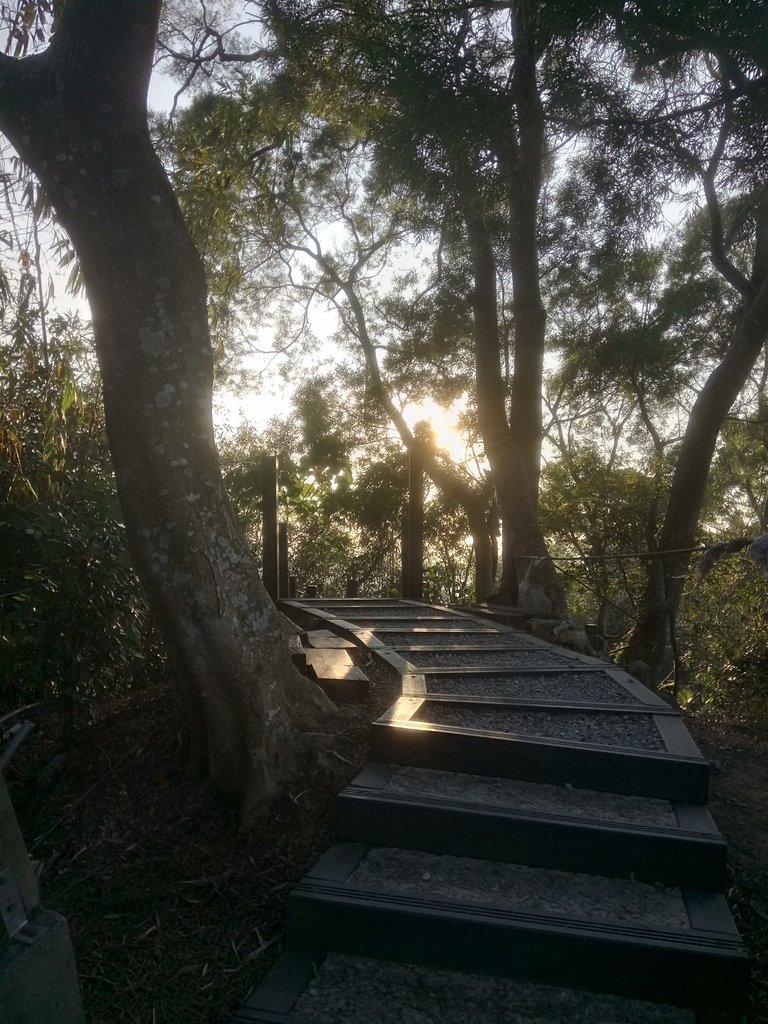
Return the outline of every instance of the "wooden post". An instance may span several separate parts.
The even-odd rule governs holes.
[[[408,594],[408,513],[406,510],[402,517],[401,532],[401,544],[400,557],[401,567],[401,591],[402,597],[407,599]]]
[[[289,598],[289,566],[288,543],[288,525],[285,521],[278,524],[278,548],[279,552],[278,563],[278,594],[280,598]]]
[[[273,600],[278,599],[279,579],[279,566],[278,555],[279,549],[278,506],[278,461],[276,456],[267,455],[262,458],[262,501],[263,549],[262,576],[265,588]]]
[[[409,493],[405,569],[406,586],[405,598],[412,600],[423,601],[424,521],[424,472],[422,463],[418,457],[411,455],[409,459]]]

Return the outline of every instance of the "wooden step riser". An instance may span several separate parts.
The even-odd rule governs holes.
[[[594,790],[652,797],[685,803],[706,804],[708,796],[708,766],[704,761],[673,756],[644,755],[622,749],[570,746],[559,743],[446,730],[409,728],[377,721],[371,727],[371,753],[374,760],[402,765],[565,785]]]
[[[561,986],[583,988],[678,1005],[735,1011],[742,1008],[749,976],[749,961],[739,943],[731,935],[697,931],[669,933],[639,927],[579,922],[554,916],[472,909],[453,904],[353,890],[323,882],[301,882],[289,898],[288,939],[292,946],[417,963],[429,966],[514,977]]]
[[[699,889],[723,891],[726,884],[726,845],[721,838],[671,829],[610,825],[551,815],[512,812],[455,805],[445,801],[422,800],[415,798],[374,796],[369,793],[348,790],[340,795],[337,805],[336,833],[338,840],[536,866],[573,872],[629,878]]]

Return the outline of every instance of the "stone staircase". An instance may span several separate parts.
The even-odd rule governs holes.
[[[545,643],[502,623],[410,601],[322,600],[284,603],[286,613],[367,648],[401,674],[404,695],[371,727],[374,759],[339,797],[335,843],[293,890],[288,901],[287,952],[234,1017],[231,1024],[309,1024],[315,1022],[434,1024],[463,1019],[478,1024],[552,1024],[563,1021],[591,1024],[674,1024],[710,1020],[737,1021],[746,1003],[750,965],[724,899],[726,847],[707,809],[708,767],[676,711],[630,676],[607,663]]]

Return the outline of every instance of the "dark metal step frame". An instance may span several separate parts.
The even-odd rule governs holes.
[[[670,805],[678,821],[677,826],[661,827],[515,808],[415,793],[389,793],[384,788],[397,767],[391,765],[369,765],[337,798],[336,838],[341,841],[418,850],[517,863],[576,872],[617,877],[633,877],[645,881],[721,891],[726,885],[726,845],[706,808],[696,805]]]
[[[293,1013],[293,1007],[311,982],[326,956],[326,952],[312,952],[301,949],[289,949],[284,952],[259,985],[233,1017],[229,1018],[228,1024],[304,1024],[305,1018]]]
[[[667,752],[571,743],[565,741],[524,735],[459,728],[410,721],[423,702],[423,698],[403,697],[371,727],[371,759],[405,765],[560,784],[569,783],[579,788],[654,797],[688,803],[705,804],[708,796],[708,763],[699,753],[681,722],[675,716],[655,715],[654,721],[667,747]]]
[[[453,666],[444,669],[419,666],[415,671],[406,660],[402,676],[403,696],[452,696],[457,699],[460,695],[444,691],[439,695],[437,691],[427,692],[427,677],[472,677],[476,679],[522,676],[530,675],[545,676],[579,673],[601,673],[612,683],[618,686],[630,696],[635,703],[631,704],[624,703],[613,705],[624,708],[652,709],[659,714],[671,713],[679,716],[679,711],[632,677],[619,670],[586,667],[550,668],[546,669],[524,668]],[[506,701],[513,698],[497,698]],[[402,653],[396,652],[401,659]]]
[[[436,967],[520,978],[561,986],[573,986],[680,1005],[732,1010],[742,1008],[749,975],[749,961],[722,897],[713,893],[683,892],[691,928],[656,928],[621,922],[580,919],[557,913],[516,911],[483,904],[354,888],[345,881],[368,848],[358,844],[336,844],[322,858],[289,895],[288,938],[292,945],[423,964]]]

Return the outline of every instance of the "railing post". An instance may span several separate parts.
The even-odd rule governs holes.
[[[289,563],[288,540],[288,524],[285,522],[280,522],[278,526],[278,546],[279,550],[278,567],[278,593],[280,598],[287,598],[290,596],[289,591]]]
[[[276,600],[279,595],[279,538],[278,515],[278,461],[276,456],[264,455],[262,461],[262,508],[263,542],[262,577],[265,588],[272,599]]]
[[[423,601],[424,521],[424,471],[422,461],[412,454],[409,458],[409,494],[406,539],[405,576],[405,598],[412,600]]]

